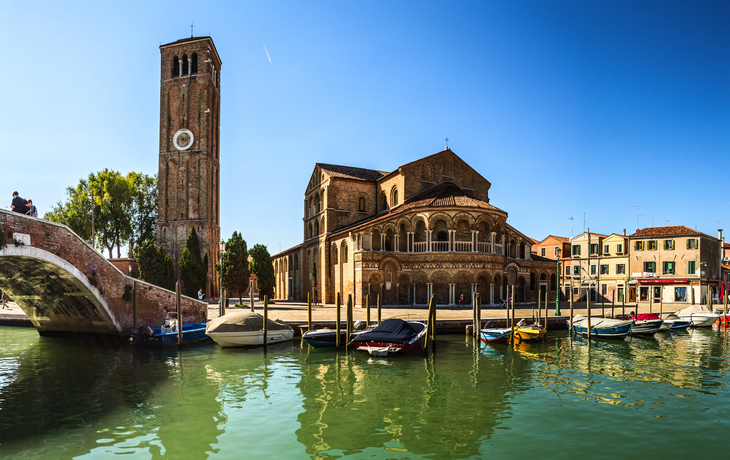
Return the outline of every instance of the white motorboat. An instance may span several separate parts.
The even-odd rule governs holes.
[[[663,322],[660,331],[675,330],[683,330],[690,326],[690,321],[679,318],[676,314],[672,313],[666,313],[661,316]]]
[[[692,305],[675,313],[676,315],[685,320],[690,321],[691,326],[696,327],[710,327],[720,316],[719,314],[713,313],[710,309],[703,305]]]
[[[253,346],[260,346],[264,344],[263,332],[263,316],[257,313],[247,312],[232,312],[215,319],[209,322],[206,329],[206,334],[222,347]],[[268,319],[267,324],[267,345],[292,340],[294,332],[290,326]]]

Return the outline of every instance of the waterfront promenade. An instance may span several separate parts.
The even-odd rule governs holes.
[[[295,327],[306,325],[308,317],[307,303],[277,300],[275,304],[269,304],[268,313],[270,318],[288,323]],[[463,331],[466,324],[471,324],[472,309],[469,305],[462,307],[437,307],[437,323],[445,325],[450,332]],[[396,317],[406,319],[425,319],[428,311],[427,307],[386,306],[381,308],[381,319]],[[0,325],[21,326],[32,326],[24,312],[13,302],[8,302],[9,309],[0,310]],[[312,320],[317,326],[334,325],[336,318],[336,308],[334,304],[319,304],[312,307]],[[567,319],[570,313],[570,305],[566,302],[560,302],[561,316],[555,316],[555,303],[548,304],[548,315],[549,325],[565,329]],[[491,320],[503,321],[507,315],[506,308],[482,307],[482,320]],[[537,304],[517,304],[515,311],[516,318],[531,318]],[[210,301],[208,307],[208,320],[218,317],[219,307],[217,302]],[[353,308],[354,320],[366,320],[366,308]],[[574,303],[574,314],[586,315],[586,303]],[[685,307],[686,305],[663,304],[663,312],[673,312]],[[233,306],[238,299],[229,299],[229,304],[226,311],[248,310],[248,306],[243,308]],[[601,316],[601,304],[591,303],[592,316]],[[370,317],[372,322],[377,320],[377,307],[371,306]],[[637,304],[625,304],[626,313],[637,310]],[[261,314],[263,310],[263,302],[255,301],[255,310]],[[346,305],[342,305],[340,313],[343,323],[346,318]],[[640,305],[639,313],[649,312],[649,305]],[[611,304],[604,304],[604,309],[607,315],[611,315]],[[623,313],[620,304],[613,308],[616,315]],[[651,311],[659,313],[659,304],[654,304]]]

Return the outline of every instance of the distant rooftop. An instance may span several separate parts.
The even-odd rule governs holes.
[[[701,232],[682,225],[676,226],[648,227],[636,231],[634,234],[630,235],[632,237],[667,236],[690,235],[701,235],[710,236]]]
[[[330,176],[335,177],[350,179],[370,181],[376,181],[388,174],[388,172],[355,167],[347,166],[316,163],[319,168],[327,172]]]

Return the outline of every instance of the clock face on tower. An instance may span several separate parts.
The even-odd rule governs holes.
[[[189,149],[193,143],[194,139],[193,133],[187,129],[180,129],[174,134],[173,141],[175,148],[181,151]]]

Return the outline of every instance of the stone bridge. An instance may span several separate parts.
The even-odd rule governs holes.
[[[125,275],[66,226],[0,209],[0,289],[6,292],[25,312],[41,335],[68,332],[114,334],[127,337],[135,327],[147,324],[157,327],[162,324],[168,311],[176,311],[175,293]],[[207,314],[207,304],[183,295],[181,303],[184,323],[205,322]]]

